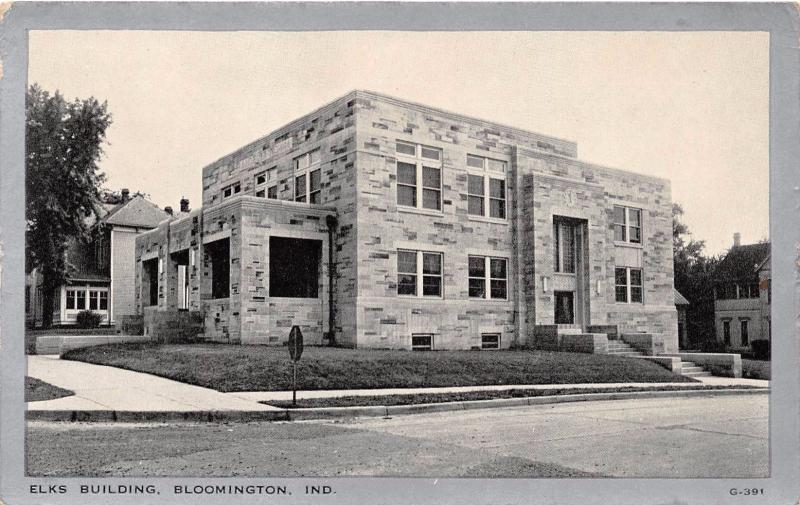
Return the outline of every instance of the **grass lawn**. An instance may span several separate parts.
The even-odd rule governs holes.
[[[424,352],[365,350],[319,347],[307,347],[298,366],[298,390],[362,389],[515,384],[550,384],[636,382],[695,382],[648,361],[614,356],[525,350],[507,351],[438,351]],[[124,343],[78,349],[65,353],[61,358],[113,366],[148,373],[225,392],[244,391],[270,391],[291,389],[292,368],[286,347],[226,345],[222,344],[180,344]]]
[[[25,401],[27,402],[49,400],[75,395],[74,392],[69,390],[63,389],[35,378],[26,376],[25,381]]]
[[[478,391],[451,393],[406,394],[371,396],[345,396],[341,397],[301,399],[297,401],[297,405],[293,406],[291,401],[262,401],[261,403],[281,408],[349,407],[354,406],[384,406],[405,405],[499,399],[549,396],[575,394],[597,393],[597,389],[583,388],[561,388],[544,390],[528,389],[513,389],[498,391]],[[693,385],[677,387],[664,386],[648,387],[620,387],[601,391],[605,393],[618,392],[626,392],[692,390],[747,389],[755,388],[748,386],[719,386]]]
[[[743,378],[761,379],[770,380],[771,374],[771,362],[769,361],[760,360],[742,359]]]

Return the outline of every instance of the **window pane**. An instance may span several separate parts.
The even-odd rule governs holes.
[[[441,277],[437,276],[423,276],[423,296],[441,296]]]
[[[319,191],[315,191],[317,192],[312,192],[309,196],[309,202],[313,204],[319,204],[321,201],[321,192]]]
[[[485,280],[481,279],[475,279],[471,278],[469,281],[469,297],[474,298],[485,298]]]
[[[66,308],[69,309],[74,309],[75,307],[75,292],[70,290],[67,290],[66,295]]]
[[[272,199],[277,199],[277,186],[274,186],[267,189],[267,198]]]
[[[255,196],[258,197],[262,198],[265,197],[265,192],[264,190],[260,190],[255,193]]]
[[[108,293],[106,292],[100,292],[100,310],[108,310]]]
[[[397,177],[398,183],[413,185],[416,185],[416,165],[402,162],[397,162]]]
[[[485,277],[485,258],[481,256],[468,256],[468,277]]]
[[[234,193],[239,193],[241,190],[241,186],[238,184],[237,183],[234,187]]]
[[[506,168],[506,163],[503,161],[489,159],[487,160],[488,164],[488,169],[492,170],[497,171],[505,172]]]
[[[269,169],[268,169],[266,173],[266,178],[268,181],[273,180],[277,171],[278,170],[274,167]]]
[[[494,199],[490,199],[490,217],[496,218],[505,219],[505,200]]]
[[[491,278],[496,279],[507,279],[507,270],[506,272],[507,261],[504,259],[499,259],[491,258],[490,261],[490,266]]]
[[[473,196],[468,196],[468,214],[472,215],[484,216],[483,201],[483,197]]]
[[[640,243],[641,241],[641,229],[637,227],[631,227],[630,229],[629,227],[630,233],[630,242],[635,243]]]
[[[423,208],[437,210],[441,210],[440,199],[440,190],[424,189],[423,192]]]
[[[563,256],[562,263],[564,273],[575,273],[576,264],[575,257],[575,235],[574,228],[571,226],[562,224],[561,227],[562,252]]]
[[[441,185],[440,174],[440,169],[436,168],[427,167],[423,167],[423,188],[429,188],[440,189]]]
[[[402,274],[398,278],[398,295],[416,295],[416,275]]]
[[[417,256],[416,252],[410,251],[398,251],[398,272],[416,274],[416,260]]]
[[[266,182],[266,173],[261,173],[256,176],[256,183],[257,185],[262,184]]]
[[[434,274],[441,275],[441,255],[437,253],[423,253],[423,274]]]
[[[300,197],[306,195],[306,176],[305,174],[295,178],[295,197]]]
[[[627,302],[627,288],[624,286],[618,286],[616,287],[615,288],[615,296],[616,302]]]
[[[627,285],[627,281],[626,270],[625,268],[615,268],[615,284],[618,285]]]
[[[631,290],[631,302],[638,303],[642,303],[642,288],[640,287],[632,287]]]
[[[468,175],[468,193],[472,195],[478,195],[483,196],[484,192],[484,176]]]
[[[416,145],[404,143],[400,142],[396,142],[396,149],[398,153],[410,155],[415,156],[416,154]]]
[[[616,224],[625,224],[625,208],[621,206],[613,206],[613,222]]]
[[[491,280],[491,298],[505,299],[507,296],[507,282],[504,280]]]
[[[80,290],[82,291],[76,291],[76,309],[78,309],[82,310],[86,308],[86,295],[85,291]]]
[[[629,208],[628,211],[629,225],[636,227],[640,227],[641,221],[641,210]]]
[[[617,241],[625,241],[625,229],[624,225],[620,225],[616,224],[614,226],[614,240]]]
[[[92,310],[98,310],[99,300],[98,292],[94,292],[90,292],[89,303],[89,309]]]
[[[439,149],[421,146],[421,157],[436,160],[441,160],[441,152]]]
[[[308,153],[309,163],[309,165],[313,165],[320,162],[320,152],[318,149]]]
[[[641,286],[642,284],[642,274],[641,270],[637,269],[631,269],[630,272],[630,281],[632,286]]]
[[[319,169],[311,172],[310,175],[310,191],[315,191],[320,189],[321,177],[321,172]]]
[[[559,233],[560,229],[558,223],[553,223],[553,239],[554,250],[553,263],[555,272],[560,272],[561,268],[560,263],[560,257],[559,250],[560,238]]]
[[[490,197],[492,198],[505,199],[505,180],[490,178]]]
[[[413,186],[398,185],[397,190],[398,199],[397,202],[399,205],[412,206],[416,206],[416,188]]]
[[[467,165],[471,167],[480,168],[484,168],[484,158],[468,154],[467,157]]]

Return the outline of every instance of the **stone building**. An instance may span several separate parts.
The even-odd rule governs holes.
[[[727,347],[745,351],[749,349],[753,340],[770,340],[771,324],[770,316],[771,298],[770,265],[770,243],[763,243],[740,245],[740,235],[735,233],[733,246],[727,253],[715,271],[715,324],[718,342],[722,343]]]
[[[579,161],[575,143],[366,91],[355,91],[233,152],[203,169],[203,207],[136,238],[137,305],[144,315],[146,332],[178,331],[175,319],[190,323],[185,330],[212,341],[282,345],[292,325],[301,326],[307,342],[355,347],[403,349],[486,349],[525,345],[560,349],[570,342],[596,349],[609,339],[633,333],[664,351],[677,352],[677,318],[673,294],[671,195],[669,181]]]

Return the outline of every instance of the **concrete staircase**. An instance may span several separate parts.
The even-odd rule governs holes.
[[[706,377],[711,376],[711,373],[699,366],[695,363],[691,361],[685,361],[681,360],[681,374],[688,377]]]
[[[608,340],[608,354],[626,357],[634,357],[643,356],[644,354],[632,347],[628,344],[621,340]]]

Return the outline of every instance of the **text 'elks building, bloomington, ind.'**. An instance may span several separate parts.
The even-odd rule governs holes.
[[[574,143],[365,91],[355,91],[220,159],[203,169],[203,207],[167,220],[136,238],[136,302],[148,335],[169,340],[194,333],[209,341],[283,345],[293,324],[301,327],[307,343],[369,348],[416,349],[484,349],[526,345],[542,348],[601,352],[608,338],[644,339],[658,352],[678,352],[677,318],[673,294],[672,215],[669,181],[579,161]]]

